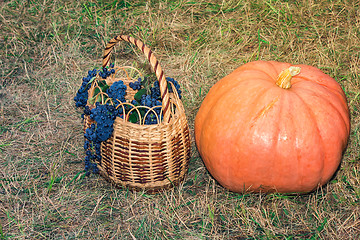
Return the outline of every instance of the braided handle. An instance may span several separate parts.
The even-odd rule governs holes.
[[[159,81],[160,90],[162,101],[162,109],[164,117],[164,121],[168,123],[170,120],[170,111],[169,107],[170,105],[169,94],[166,80],[164,74],[163,70],[162,70],[158,61],[150,49],[142,42],[130,36],[124,35],[118,35],[109,41],[105,48],[104,53],[102,66],[105,67],[109,64],[110,56],[114,46],[120,41],[124,41],[129,42],[138,47],[144,54],[147,58],[155,73]]]

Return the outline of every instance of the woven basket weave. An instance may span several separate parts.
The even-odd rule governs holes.
[[[187,172],[190,156],[190,140],[189,129],[184,109],[175,89],[171,83],[173,90],[170,94],[168,90],[168,85],[159,63],[150,49],[140,41],[128,36],[120,35],[111,40],[106,46],[103,59],[103,67],[108,66],[110,55],[115,45],[120,41],[126,41],[135,45],[144,53],[153,69],[159,81],[162,104],[162,109],[163,119],[160,123],[153,125],[148,125],[133,123],[127,121],[128,117],[124,116],[123,118],[117,117],[113,125],[113,133],[111,137],[101,145],[101,154],[102,158],[97,164],[101,175],[117,186],[128,188],[131,190],[144,190],[150,193],[161,191],[177,185],[182,182]],[[108,86],[117,81],[122,80],[127,87],[127,93],[125,96],[127,100],[132,99],[135,93],[129,86],[129,82],[133,80],[126,71],[132,67],[113,67],[117,71],[106,79]],[[93,122],[89,116],[85,116],[84,129],[88,128]],[[118,78],[116,73],[123,71],[126,73],[127,78]],[[95,80],[89,91],[89,100],[94,93]],[[128,103],[124,103],[119,106],[123,108]]]

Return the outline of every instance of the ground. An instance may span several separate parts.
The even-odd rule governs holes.
[[[0,239],[245,239],[358,239],[360,232],[360,116],[360,59],[360,8],[358,1],[293,1],[279,0],[231,1],[142,1],[59,1],[55,0],[33,1],[10,0],[0,1]],[[316,66],[338,82],[346,94],[351,117],[351,134],[339,169],[328,184],[309,194],[240,194],[229,192],[218,184],[207,171],[196,149],[193,138],[193,123],[200,104],[213,84],[242,64],[255,60],[271,60]],[[74,107],[73,98],[88,70],[100,67],[104,46],[114,35],[128,34],[145,42],[155,53],[167,75],[176,79],[183,88],[183,101],[192,135],[192,147],[189,172],[183,184],[166,192],[153,195],[116,188],[99,176],[84,177],[84,159],[81,111]],[[140,53],[127,46],[120,45],[112,60],[117,64],[132,63],[146,69],[147,63]]]

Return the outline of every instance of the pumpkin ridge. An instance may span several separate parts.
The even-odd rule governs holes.
[[[208,108],[207,115],[208,116],[207,118],[203,120],[201,130],[200,128],[199,141],[202,141],[203,139],[203,134],[204,128],[202,127],[210,123],[212,120],[213,122],[213,118],[208,115],[215,111],[220,107],[217,105],[221,103],[218,101],[215,102],[214,101],[209,109]],[[250,98],[252,101],[247,104],[249,105],[253,105],[264,95],[271,89],[269,88],[262,88],[263,91],[255,95],[257,96]],[[235,88],[231,88],[227,94],[230,95],[233,93],[233,90],[235,93],[239,90]],[[249,116],[253,116],[253,112],[252,110],[249,114]],[[252,123],[250,126],[252,127],[255,123]],[[201,150],[201,146],[200,145],[199,150]],[[240,84],[244,82],[246,81],[242,81]],[[259,88],[258,91],[260,91]],[[251,119],[252,118],[248,119],[251,120]],[[225,101],[227,100],[222,100]]]
[[[243,73],[248,71],[252,71],[259,72],[266,75],[271,81],[269,82],[276,82],[276,79],[279,73],[279,71],[277,67],[274,65],[280,62],[272,61],[267,61],[257,60],[259,61],[251,62],[250,62],[242,66],[248,65],[247,68],[243,70],[242,67],[241,67],[233,71]],[[273,76],[268,73],[266,67],[271,67],[276,75],[277,76]],[[251,64],[252,63],[257,63],[263,65],[262,69],[261,67],[260,69],[259,66]],[[264,79],[263,79],[259,79],[263,81],[268,81]],[[291,65],[287,63],[289,68]]]
[[[304,168],[302,168],[301,158],[299,155],[298,151],[295,152],[297,152],[296,156],[297,162],[296,160],[297,165],[296,167],[297,171],[295,172],[297,172],[301,171],[299,170]],[[300,183],[300,186],[303,186],[304,184],[304,180],[302,176],[304,176],[304,172],[301,172],[301,174],[297,174],[297,183],[301,182]],[[292,132],[296,137],[298,134],[297,129],[298,129],[294,124],[292,130],[294,131]],[[289,114],[291,115],[291,119],[295,119],[294,114],[298,114],[290,111]],[[296,147],[296,141],[292,141],[293,147],[293,149],[298,149],[298,147]],[[299,97],[301,103],[303,103],[303,100],[300,98]],[[316,124],[316,129],[318,129],[318,127]],[[297,95],[296,92],[295,95]]]
[[[281,101],[282,104],[280,104],[278,118],[277,122],[279,123],[274,139],[275,139],[273,149],[278,149],[277,147],[281,142],[281,127],[282,119],[288,116],[291,120],[287,121],[288,125],[286,125],[286,132],[290,132],[291,135],[298,136],[298,128],[294,121],[295,117],[293,112],[285,109],[291,109],[294,103],[291,96],[293,94],[285,94]],[[301,159],[296,150],[296,163],[295,161],[285,170],[292,172],[292,171],[296,172],[291,176],[297,175],[295,176],[297,177],[288,179],[281,175],[276,175],[275,182],[285,182],[290,185],[294,184],[294,186],[297,185],[304,186],[304,180],[302,177],[305,173],[298,174],[299,170],[302,169]],[[291,140],[288,147],[292,149],[298,149],[296,146],[296,140]],[[276,164],[283,166],[285,162],[280,162],[276,161]],[[286,186],[278,185],[282,192]],[[279,159],[284,159],[281,155]],[[274,152],[278,154],[278,150]],[[275,156],[278,158],[280,155]],[[295,163],[297,165],[294,167]]]
[[[274,130],[274,134],[273,136],[277,138],[275,139],[278,139],[280,132],[280,125],[277,124],[276,126],[276,130]],[[281,104],[280,103],[278,113],[277,120],[279,123],[279,119],[283,111],[283,105]],[[279,141],[273,141],[273,145],[272,145],[271,149],[276,149],[279,143]],[[272,169],[276,169],[277,167],[277,163],[278,162],[274,161],[272,163]],[[281,96],[279,97],[277,102],[281,101],[282,96]],[[274,182],[274,178],[272,175],[271,181]],[[273,188],[275,187],[275,191],[277,191],[275,186],[272,186]]]
[[[332,101],[325,97],[322,96],[324,95],[319,95],[319,92],[314,90],[315,89],[310,88],[298,87],[297,89],[305,90],[316,94],[311,94],[316,97],[321,99],[330,105],[333,110],[339,115],[344,125],[345,125],[348,133],[350,130],[347,123],[345,119],[346,115],[345,117],[342,112],[334,105]],[[335,92],[331,91],[330,92],[335,95],[333,96],[339,97]],[[342,100],[342,97],[340,96],[340,100]],[[344,108],[345,112],[346,112],[346,107]],[[341,103],[342,107],[344,107],[343,104],[342,105]],[[327,90],[329,90],[328,87]],[[320,94],[322,94],[321,92]]]
[[[277,90],[281,90],[279,92],[280,94],[274,97],[274,99],[269,103],[268,103],[266,107],[261,108],[261,110],[256,113],[253,111],[248,115],[254,116],[256,116],[251,119],[252,123],[251,125],[250,123],[250,127],[254,127],[253,126],[260,117],[264,116],[267,112],[271,110],[272,106],[273,108],[275,104],[280,101],[282,94],[287,93],[285,92],[289,90],[287,89],[283,89],[286,91],[282,91],[281,92],[282,88],[276,85],[276,78],[275,80],[272,84],[272,87],[266,88],[263,86],[265,90],[256,96],[251,104],[252,105],[257,102],[269,91],[271,91],[275,89]],[[263,80],[261,81],[268,82],[267,80]]]
[[[270,82],[272,82],[272,80],[275,80],[273,76],[270,75],[266,72],[261,69],[254,69],[255,71],[263,73],[267,76],[268,76]],[[259,80],[267,82],[269,80],[265,79],[267,80],[263,79],[259,79]]]
[[[234,89],[235,93],[239,90],[236,89],[243,84],[248,84],[249,80],[249,79],[243,77],[242,74],[238,74],[235,70],[227,76],[217,82],[208,92],[206,96],[203,101],[206,101],[207,106],[208,105],[207,109],[202,109],[201,107],[198,111],[202,113],[197,115],[206,115],[210,112],[214,110],[215,109],[217,105],[217,101],[211,101],[209,97],[211,96],[211,99],[218,98],[221,96],[221,93],[224,92],[228,95],[233,93]],[[253,71],[254,73],[259,72],[266,75],[269,79],[269,80],[265,80],[260,77],[258,77],[250,79],[250,81],[258,81],[262,82],[262,86],[261,86],[265,91],[267,90],[265,86],[265,84],[272,84],[270,80],[272,79],[271,78],[268,74],[263,71],[256,69],[254,69],[250,68],[252,69],[247,69],[243,72]],[[220,84],[226,85],[224,89],[218,89],[221,91],[217,92],[215,91],[216,87]],[[202,126],[203,126],[206,119],[204,119],[200,121],[198,119],[197,123],[199,123],[202,130]],[[233,77],[237,79],[232,81],[231,82],[230,77]],[[253,101],[256,102],[256,100]],[[200,138],[199,139],[201,142]]]
[[[316,82],[313,80],[309,79],[309,77],[302,75],[297,75],[296,77],[297,79],[301,79],[306,82],[314,84],[314,86],[320,86],[327,90],[332,92],[336,94],[336,95],[340,95],[341,97],[345,96],[341,93],[344,91],[340,88],[338,87],[331,87],[325,84]],[[292,84],[295,85],[302,81],[297,81]]]
[[[252,101],[247,104],[249,105],[253,105],[257,102],[269,91],[274,88],[267,88],[262,85],[262,92],[260,88],[256,90],[261,91],[261,92],[258,92],[255,97],[251,97]],[[211,113],[213,111],[217,109],[218,107],[219,102],[217,100],[216,102],[212,102],[212,104],[210,108],[208,109],[207,114]],[[237,93],[238,89],[236,88],[232,88],[228,90],[227,95],[231,96],[234,92]],[[267,82],[267,81],[260,79],[254,78],[256,79],[251,79],[251,81],[258,81],[263,82],[263,81]],[[236,86],[239,87],[242,83],[246,84],[246,81],[240,81],[238,85]],[[252,110],[249,115],[249,116],[253,116],[254,112]],[[207,120],[206,118],[203,123],[203,125]],[[268,84],[271,84],[269,81]],[[241,92],[238,94],[242,94]]]
[[[237,83],[252,81],[256,80],[259,81],[264,82],[273,83],[274,77],[268,74],[268,73],[261,69],[251,68],[250,68],[240,72],[236,72],[234,71],[233,73],[242,78],[242,75],[249,72],[259,73],[263,74],[268,78],[266,79],[258,76],[250,79],[244,79],[246,78],[239,80],[240,79],[235,79],[239,82]]]
[[[297,92],[293,92],[303,104],[303,105],[308,111],[312,119],[312,123],[313,121],[315,125],[317,131],[316,131],[321,142],[317,147],[321,146],[321,152],[324,153],[325,146],[323,137],[322,137],[321,133],[316,116],[311,108],[307,103]],[[321,171],[318,177],[320,180],[320,182],[319,185],[323,180],[324,165],[325,159],[325,154],[322,154],[322,166]],[[302,174],[303,176],[303,173]]]
[[[259,186],[255,185],[247,187],[250,189],[245,189],[242,191],[247,191],[252,189],[256,189],[258,188],[264,191],[276,191],[274,184],[276,176],[275,171],[277,169],[277,165],[276,161],[270,161],[266,163],[267,172],[263,176],[263,181],[259,182]],[[249,125],[249,135],[256,136],[256,132],[262,128],[262,123],[257,124],[257,120],[264,121],[268,121],[269,117],[265,115],[263,120],[259,118],[255,119],[251,117],[248,125],[246,125],[242,128],[246,129]],[[267,110],[273,109],[278,112],[272,115],[278,116],[280,115],[281,107],[273,108],[275,103],[281,101],[281,96],[276,97],[278,98],[272,100],[267,106],[272,105],[272,107]],[[269,139],[276,139],[279,134],[280,129],[278,125],[273,125],[270,132],[271,132]],[[258,164],[260,163],[253,163],[251,167],[255,172],[259,170],[259,166],[260,168],[264,167]],[[278,142],[276,141],[271,141],[271,145],[268,149],[273,149],[277,146]],[[249,116],[254,116],[254,111],[249,114]],[[255,142],[251,142],[249,145],[256,143],[257,139]],[[266,110],[265,106],[262,110]],[[267,89],[267,94],[270,89]],[[276,158],[276,153],[273,157]],[[258,182],[255,179],[254,183]],[[263,95],[260,97],[263,97],[264,93]],[[259,160],[255,161],[258,162]],[[261,109],[260,112],[261,114]]]

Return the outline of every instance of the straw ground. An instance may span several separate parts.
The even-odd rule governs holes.
[[[53,0],[33,1],[11,0],[0,2],[0,233],[0,239],[299,239],[358,239],[360,232],[360,116],[360,59],[360,7],[358,1],[287,1],[283,0],[205,1],[141,1],[65,1]],[[83,140],[80,113],[74,106],[73,98],[87,70],[100,67],[103,49],[107,41],[117,34],[129,34],[142,40],[153,49],[167,74],[179,81],[183,89],[183,101],[191,128],[199,105],[212,85],[240,65],[253,60],[273,60],[317,66],[338,81],[346,93],[351,113],[351,137],[339,170],[329,184],[314,192],[303,195],[266,194],[237,194],[226,191],[207,172],[193,144],[190,168],[183,184],[169,191],[154,195],[117,189],[98,176],[85,177],[83,171]],[[128,60],[144,67],[146,62],[139,53],[125,45],[126,55],[118,50],[114,59],[118,65]]]

